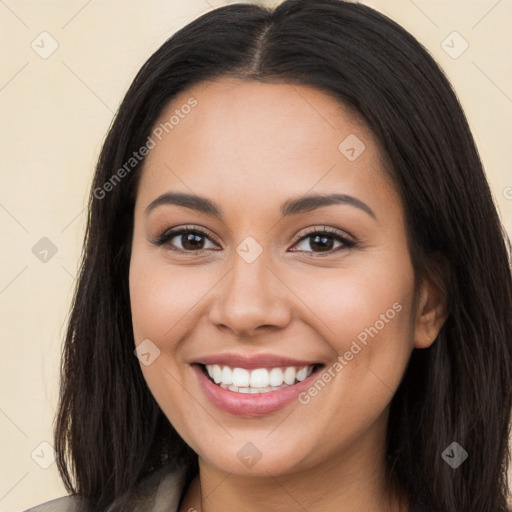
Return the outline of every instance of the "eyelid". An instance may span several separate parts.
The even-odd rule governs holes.
[[[356,240],[350,235],[344,231],[339,229],[323,225],[325,226],[319,227],[311,227],[305,228],[298,233],[293,239],[292,243],[295,244],[302,239],[312,235],[319,234],[328,233],[328,234],[342,239],[346,242],[351,244],[355,244]]]

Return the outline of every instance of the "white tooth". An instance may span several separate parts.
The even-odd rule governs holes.
[[[284,382],[289,385],[293,385],[295,381],[296,371],[294,367],[287,367],[284,373]]]
[[[251,388],[249,387],[239,387],[238,390],[239,393],[242,393],[251,394]]]
[[[214,363],[212,371],[213,375],[212,378],[213,378],[215,383],[220,383],[222,379],[222,371],[220,366]]]
[[[284,378],[283,371],[279,368],[274,368],[270,371],[269,378],[269,384],[274,387],[279,386],[283,384]]]
[[[209,376],[213,379],[213,365],[206,365],[206,369]]]
[[[224,366],[222,370],[222,379],[221,379],[224,384],[229,385],[233,383],[232,371],[228,366]]]
[[[232,373],[233,385],[239,387],[249,387],[250,377],[249,371],[245,369],[241,368],[234,368]]]
[[[214,382],[224,389],[228,389],[232,391],[239,391],[239,388],[246,388],[251,390],[239,392],[246,393],[268,392],[295,384],[296,381],[301,381],[310,376],[313,371],[313,365],[300,368],[293,367],[279,368],[278,367],[269,369],[263,368],[259,368],[251,371],[243,368],[232,368],[215,364],[213,365],[206,365],[207,372]]]
[[[296,375],[296,379],[299,381],[303,381],[307,376],[307,373],[308,367],[303,367],[298,371]]]
[[[250,377],[250,386],[254,388],[263,388],[269,385],[269,371],[263,368],[258,369],[252,370]]]

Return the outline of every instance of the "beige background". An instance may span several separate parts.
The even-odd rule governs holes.
[[[32,505],[65,494],[52,459],[52,447],[41,443],[52,443],[52,424],[58,393],[58,363],[85,224],[85,205],[93,169],[102,141],[117,106],[139,67],[172,33],[202,13],[229,2],[218,0],[152,0],[148,1],[92,0],[45,1],[0,0],[0,32],[2,63],[0,70],[1,155],[0,186],[0,223],[2,247],[0,254],[0,337],[1,341],[0,394],[0,511],[20,511]],[[374,0],[366,2],[400,23],[427,47],[451,79],[468,117],[505,226],[512,233],[511,113],[512,109],[512,77],[509,50],[512,46],[512,0]],[[452,58],[441,45],[451,32],[457,31],[470,46],[457,58]],[[32,248],[42,237],[48,237],[58,250],[45,264],[32,253]],[[463,40],[451,37],[444,43],[452,46],[451,53],[462,50]],[[59,44],[57,50],[45,60],[39,53],[51,50],[52,38]]]

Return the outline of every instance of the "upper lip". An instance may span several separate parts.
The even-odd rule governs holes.
[[[250,356],[245,356],[240,354],[228,353],[223,354],[218,354],[201,357],[193,362],[197,364],[210,365],[216,364],[249,369],[281,367],[302,367],[315,365],[320,363],[316,361],[298,360],[283,356],[268,354],[258,354]]]

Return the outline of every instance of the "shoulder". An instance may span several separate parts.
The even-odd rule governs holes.
[[[65,496],[44,503],[31,508],[26,510],[25,512],[73,512],[78,510],[78,506],[79,498],[76,496]]]
[[[177,511],[184,489],[186,471],[186,467],[178,467],[167,465],[151,473],[138,484],[131,496],[134,509],[138,512],[173,512]]]
[[[174,512],[178,509],[179,504],[184,488],[185,468],[169,466],[165,466],[151,473],[139,482],[129,496],[134,507],[139,512],[159,512],[163,511]],[[70,495],[62,497],[40,504],[23,512],[78,512],[81,499],[78,495]]]

